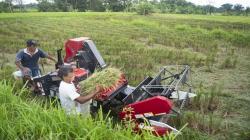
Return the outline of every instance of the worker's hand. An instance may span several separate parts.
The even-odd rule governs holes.
[[[98,84],[96,87],[95,93],[94,91],[92,94],[93,97],[91,98],[95,98],[97,95],[101,93],[101,88]]]
[[[31,70],[29,68],[25,67],[23,67],[22,70],[21,70],[24,76],[29,75],[31,74]]]
[[[55,63],[57,63],[57,60],[53,58],[53,60],[51,60]]]
[[[55,63],[57,63],[57,60],[53,57],[49,55],[46,57],[51,60]]]
[[[76,91],[77,93],[81,93],[81,89],[79,84],[77,84],[76,87]]]
[[[91,93],[91,96],[94,97],[98,95],[100,93],[101,93],[102,88],[98,85],[97,84],[96,89],[95,91]]]
[[[95,92],[96,91],[95,93],[96,95],[100,93],[102,89],[100,85],[97,85],[96,88]]]

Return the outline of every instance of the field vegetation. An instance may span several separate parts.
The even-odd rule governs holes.
[[[178,117],[171,122],[175,127],[180,128],[188,122],[188,125],[177,139],[250,139],[250,133],[250,65],[250,21],[249,17],[233,16],[182,15],[170,14],[154,14],[147,16],[140,16],[133,13],[96,13],[92,12],[78,13],[73,12],[65,13],[22,13],[0,14],[0,75],[1,79],[0,88],[0,138],[11,139],[15,138],[24,139],[28,138],[35,139],[69,139],[73,138],[94,139],[149,139],[156,138],[147,134],[143,137],[134,134],[118,125],[112,124],[112,121],[103,117],[105,121],[94,121],[90,118],[66,117],[59,107],[49,107],[50,102],[30,95],[24,89],[20,89],[20,81],[15,81],[10,74],[16,69],[14,65],[15,53],[20,49],[25,47],[25,40],[32,38],[39,40],[40,47],[56,57],[56,49],[63,48],[66,40],[72,38],[84,36],[89,37],[93,40],[108,65],[122,70],[125,74],[130,85],[135,86],[148,75],[154,76],[162,66],[173,64],[187,64],[191,66],[192,72],[192,82],[194,91],[197,95],[190,103],[183,115]],[[43,74],[53,70],[54,63],[43,59],[40,65],[44,67]]]

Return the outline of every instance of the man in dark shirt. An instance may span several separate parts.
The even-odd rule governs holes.
[[[57,61],[52,57],[50,56],[42,50],[38,48],[37,47],[38,44],[37,41],[30,39],[32,40],[27,40],[26,45],[27,43],[27,47],[26,48],[21,50],[16,54],[16,58],[15,63],[22,73],[22,76],[30,76],[34,77],[40,75],[40,72],[38,62],[39,58],[47,58],[55,62]]]

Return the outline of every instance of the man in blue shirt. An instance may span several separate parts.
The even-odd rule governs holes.
[[[34,77],[40,75],[40,71],[38,63],[39,58],[47,58],[55,62],[56,62],[56,60],[43,51],[41,49],[37,48],[38,45],[37,41],[30,39],[32,40],[27,40],[26,45],[27,43],[27,47],[26,48],[21,50],[16,54],[16,58],[15,63],[20,70],[23,77],[24,76],[29,76]]]

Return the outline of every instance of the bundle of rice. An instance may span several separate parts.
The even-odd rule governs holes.
[[[85,95],[90,93],[96,91],[96,87],[99,86],[101,89],[101,91],[96,97],[97,100],[104,100],[114,91],[126,83],[127,83],[127,79],[126,81],[124,74],[118,69],[114,68],[107,68],[99,72],[96,72],[93,74],[87,79],[80,83],[81,90],[81,94]]]

